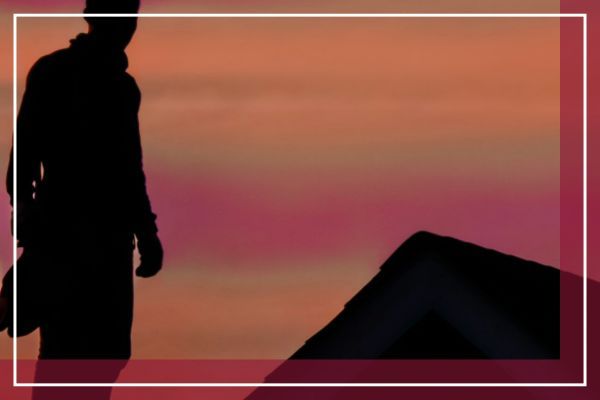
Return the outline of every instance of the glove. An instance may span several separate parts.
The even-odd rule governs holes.
[[[140,264],[136,270],[136,276],[144,278],[148,278],[154,276],[161,270],[163,261],[163,249],[160,240],[155,232],[151,234],[147,235],[146,234],[137,236],[137,245],[140,256]]]

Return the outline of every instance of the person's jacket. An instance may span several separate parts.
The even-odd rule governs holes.
[[[30,70],[17,121],[16,143],[17,159],[17,200],[30,213],[39,214],[44,224],[56,232],[67,226],[69,232],[92,233],[101,236],[105,234],[148,234],[156,232],[155,218],[147,194],[143,168],[138,117],[141,95],[135,80],[126,72],[128,61],[124,52],[112,49],[90,35],[82,34],[70,42],[72,46],[41,58]],[[7,190],[14,204],[12,150],[7,177]]]

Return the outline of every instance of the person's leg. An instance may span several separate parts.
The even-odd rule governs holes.
[[[127,361],[112,360],[108,361],[104,360],[71,360],[67,361],[57,360],[39,360],[36,365],[35,380],[36,383],[109,383],[115,382]],[[109,400],[111,396],[112,387],[34,387],[32,393],[32,400]]]
[[[95,252],[96,257],[89,262],[77,256],[77,261],[62,269],[61,295],[53,301],[40,327],[40,337],[41,341],[39,359],[36,368],[35,383],[115,383],[131,354],[131,330],[133,314],[133,303],[132,252],[130,247],[121,246],[122,251],[117,252],[111,247]],[[33,400],[74,399],[109,400],[111,393],[111,387],[92,387],[88,388],[35,388],[33,395]]]
[[[98,335],[84,333],[87,329],[78,324],[75,326],[67,321],[56,318],[50,322],[45,323],[40,329],[41,344],[40,349],[40,358],[36,364],[35,382],[40,384],[49,383],[95,383],[108,384],[116,382],[122,370],[127,364],[127,359],[115,359],[120,356],[124,358],[130,354],[107,353],[115,349],[93,345],[101,340]],[[32,394],[32,400],[110,400],[112,387],[34,387]],[[91,359],[92,356],[99,357],[104,355],[112,359]],[[129,351],[127,344],[121,346]],[[115,344],[114,339],[108,342]]]

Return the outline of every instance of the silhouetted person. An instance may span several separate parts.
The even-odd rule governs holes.
[[[40,359],[129,359],[131,352],[131,330],[133,314],[133,250],[136,237],[142,264],[135,271],[139,277],[151,277],[161,269],[163,253],[145,184],[138,120],[140,92],[134,79],[126,72],[128,60],[124,51],[136,31],[137,19],[130,17],[86,17],[90,31],[73,39],[69,47],[41,58],[30,71],[17,122],[17,202],[13,206],[18,216],[17,240],[26,250],[35,249],[44,271],[44,311],[40,325]],[[139,0],[87,0],[85,13],[138,13]],[[12,176],[12,153],[6,186],[13,202],[14,198]]]

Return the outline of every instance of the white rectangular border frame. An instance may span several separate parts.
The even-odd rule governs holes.
[[[14,203],[17,203],[17,174],[16,170],[17,160],[17,141],[16,137],[18,105],[17,95],[17,23],[19,18],[81,18],[85,16],[92,17],[130,17],[153,18],[582,18],[583,22],[583,217],[583,376],[582,382],[551,383],[438,383],[267,383],[263,382],[253,383],[75,383],[19,383],[17,377],[17,339],[13,340],[13,387],[20,387],[587,387],[587,13],[581,13],[478,13],[413,13],[409,14],[399,13],[247,13],[200,13],[184,14],[180,13],[154,14],[139,13],[135,14],[29,13],[14,13],[13,18],[13,155],[14,160],[13,183]],[[17,317],[17,269],[15,268],[13,279],[14,288],[13,315],[13,327],[16,333]],[[13,265],[17,263],[17,220],[16,215],[13,221]]]

